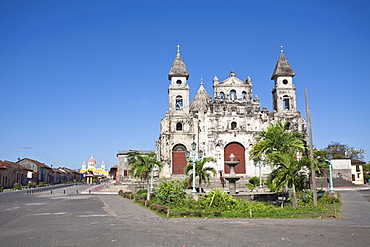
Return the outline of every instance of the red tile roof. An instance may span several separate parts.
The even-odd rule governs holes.
[[[52,168],[46,165],[45,164],[38,161],[27,158],[25,158],[21,160],[27,160],[35,163],[37,166],[49,169],[53,169]]]
[[[366,162],[359,160],[351,160],[351,164],[365,164]]]

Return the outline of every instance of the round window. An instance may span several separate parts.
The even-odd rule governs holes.
[[[176,81],[177,85],[181,85],[182,83],[182,81],[180,80],[178,80]]]
[[[283,82],[284,85],[288,84],[288,80],[284,79]]]

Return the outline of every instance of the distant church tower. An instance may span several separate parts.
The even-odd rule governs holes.
[[[285,111],[296,112],[296,89],[293,83],[293,77],[296,75],[285,57],[282,48],[279,58],[271,78],[275,82],[275,86],[272,91],[273,101],[273,110],[280,112]]]
[[[171,115],[181,115],[189,113],[189,91],[190,89],[187,83],[188,77],[189,79],[189,74],[183,61],[180,54],[179,45],[178,47],[177,54],[175,60],[169,73],[168,78],[171,82],[171,84],[169,87],[169,111]]]

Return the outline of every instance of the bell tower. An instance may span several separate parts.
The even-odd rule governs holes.
[[[271,78],[271,80],[274,80],[274,86],[276,86],[272,89],[273,105],[273,110],[280,112],[286,111],[291,112],[296,112],[296,89],[293,83],[293,77],[296,75],[285,57],[281,45],[280,56],[277,63]]]
[[[181,115],[189,113],[189,93],[190,89],[187,83],[188,77],[189,79],[189,74],[180,54],[180,47],[178,44],[177,49],[177,54],[170,71],[168,75],[168,79],[172,82],[171,83],[168,90],[169,102],[169,113],[173,115]]]

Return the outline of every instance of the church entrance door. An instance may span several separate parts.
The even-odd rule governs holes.
[[[244,174],[246,173],[245,162],[245,148],[240,143],[232,142],[234,143],[230,143],[225,147],[224,152],[224,159],[226,162],[229,158],[231,153],[233,153],[235,157],[234,160],[240,160],[240,163],[236,166],[235,167],[235,173],[238,174]],[[230,168],[229,166],[224,164],[224,172],[225,174],[229,174],[230,172]]]
[[[186,150],[185,146],[179,144],[175,146],[172,151],[172,174],[184,174],[184,169],[187,164],[187,162],[185,154]]]

